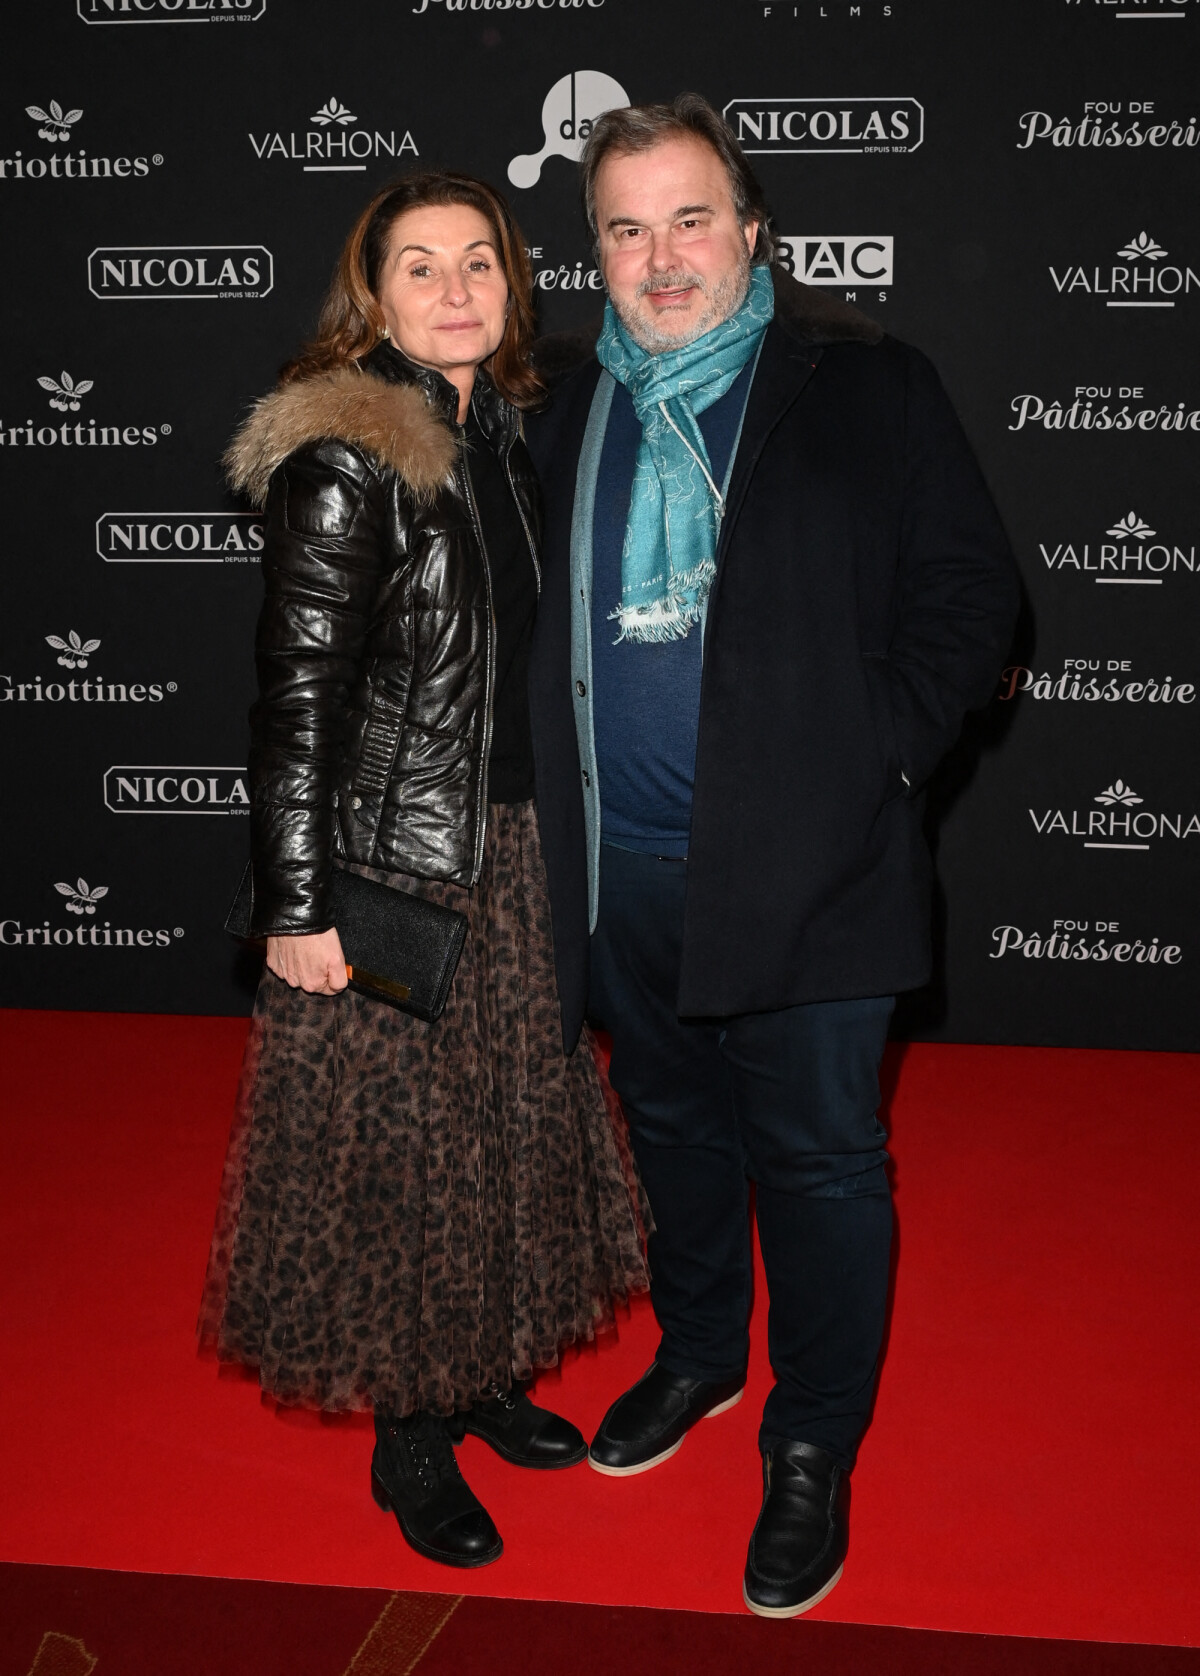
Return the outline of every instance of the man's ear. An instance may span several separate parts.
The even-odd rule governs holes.
[[[760,223],[757,221],[753,221],[746,224],[743,229],[749,252],[753,255]]]

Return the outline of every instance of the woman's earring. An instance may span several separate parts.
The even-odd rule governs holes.
[[[381,340],[385,340],[390,338],[390,330],[386,324],[381,328],[380,335]]]

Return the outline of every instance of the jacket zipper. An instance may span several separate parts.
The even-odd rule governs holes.
[[[476,885],[481,874],[486,827],[486,789],[493,721],[494,643],[496,632],[490,565],[470,476],[465,435],[460,434],[459,447],[468,507],[481,552],[488,608],[488,627],[485,726],[477,789],[478,808],[474,866],[471,884]]]
[[[516,439],[515,434],[509,439],[504,452],[504,464],[505,474],[519,515],[529,548],[535,574],[536,593],[540,600],[542,578],[540,564],[536,548],[520,497],[517,492],[510,464],[511,450]]]

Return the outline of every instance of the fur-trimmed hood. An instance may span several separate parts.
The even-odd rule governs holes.
[[[231,486],[258,507],[265,505],[269,481],[276,468],[300,445],[333,438],[363,450],[380,464],[395,471],[420,502],[430,499],[452,470],[458,447],[448,426],[431,407],[418,384],[388,381],[369,371],[348,367],[282,385],[256,402],[230,443],[223,459]]]

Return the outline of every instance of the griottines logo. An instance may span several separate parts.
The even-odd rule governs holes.
[[[1069,266],[1061,273],[1051,264],[1049,272],[1056,291],[1061,295],[1079,293],[1104,298],[1107,308],[1137,308],[1174,309],[1178,295],[1186,295],[1200,286],[1200,278],[1192,268],[1164,262],[1169,252],[1143,230],[1116,252],[1122,263],[1102,267]]]
[[[24,147],[17,147],[11,156],[0,158],[0,181],[35,181],[47,178],[72,180],[144,178],[165,161],[159,152],[150,156],[106,156],[91,154],[85,146],[75,151],[57,149],[66,146],[76,138],[75,129],[85,114],[82,107],[66,108],[57,100],[50,100],[46,109],[36,103],[25,106],[25,114],[35,124],[37,137],[47,142],[52,149],[48,153],[27,155]]]
[[[1195,702],[1197,686],[1190,682],[1177,682],[1172,675],[1134,678],[1132,659],[1065,658],[1061,674],[1054,675],[1047,670],[1037,674],[1028,666],[1010,665],[1003,671],[997,697],[1000,702],[1009,702],[1024,694],[1033,700],[1092,703],[1171,704],[1187,706]]]
[[[630,101],[621,85],[606,73],[583,69],[564,76],[554,83],[544,99],[541,115],[544,144],[537,153],[515,155],[508,163],[508,180],[519,189],[530,188],[538,182],[545,162],[551,157],[562,157],[576,163],[597,118],[609,110],[627,107]]]
[[[886,286],[893,282],[894,240],[891,235],[797,235],[787,234],[776,238],[777,259],[783,268],[805,284],[848,286],[863,284]]]
[[[1095,962],[1178,965],[1184,960],[1181,946],[1162,941],[1160,937],[1121,939],[1120,922],[1058,918],[1053,921],[1051,933],[1044,937],[1040,930],[1024,931],[1016,925],[1002,925],[992,929],[991,940],[997,945],[990,953],[991,959],[1000,959],[1015,953],[1027,959],[1067,961],[1089,960]]]
[[[1029,817],[1039,837],[1061,836],[1082,839],[1084,849],[1148,851],[1155,841],[1172,838],[1177,840],[1200,837],[1200,814],[1179,812],[1155,812],[1145,807],[1145,799],[1118,777],[1091,798],[1091,803],[1101,807],[1028,809]]]
[[[723,111],[745,153],[753,155],[845,154],[854,153],[909,153],[921,146],[924,136],[924,108],[916,99],[899,97],[879,98],[856,96],[847,98],[731,99]]]
[[[179,689],[176,681],[111,680],[91,667],[102,644],[98,637],[85,638],[71,628],[66,637],[56,634],[43,635],[44,643],[58,653],[55,663],[70,673],[70,679],[55,679],[39,674],[18,678],[9,673],[0,673],[0,704],[81,704],[92,705],[157,704]],[[75,679],[76,673],[91,669],[83,679]]]
[[[274,280],[272,254],[261,245],[207,245],[201,246],[131,247],[99,247],[88,256],[88,291],[101,300],[260,300],[272,291]]]
[[[1194,542],[1186,545],[1155,539],[1159,532],[1132,510],[1107,528],[1108,541],[1039,543],[1039,553],[1047,570],[1088,576],[1098,585],[1162,586],[1165,577],[1184,573],[1193,577],[1197,572],[1197,547]]]
[[[90,886],[81,875],[75,882],[57,881],[53,886],[68,914],[81,923],[54,926],[48,918],[40,924],[24,924],[20,918],[0,919],[0,946],[7,948],[166,948],[185,935],[183,927],[165,928],[117,926],[109,919],[97,920],[97,905],[110,894],[108,885]]]
[[[1010,405],[1015,420],[1006,428],[1018,432],[1029,426],[1039,426],[1049,431],[1067,430],[1128,433],[1136,430],[1165,432],[1200,431],[1200,408],[1191,409],[1184,400],[1169,404],[1131,406],[1130,402],[1145,402],[1144,387],[1075,386],[1073,398],[1065,404],[1061,398],[1047,399],[1038,394],[1027,393],[1012,398]],[[1115,408],[1109,404],[1115,399],[1123,405]]]
[[[119,814],[146,814],[215,815],[248,814],[250,805],[245,767],[119,765],[108,768],[103,777],[104,804],[111,812]]]
[[[107,563],[257,564],[264,545],[264,526],[261,514],[212,512],[111,512],[101,515],[96,524],[96,552]]]
[[[266,9],[266,0],[76,0],[77,15],[87,24],[145,24],[251,22],[261,18]]]
[[[1193,148],[1200,144],[1200,128],[1194,115],[1185,121],[1174,118],[1165,121],[1156,111],[1156,102],[1151,100],[1131,101],[1091,101],[1084,103],[1082,117],[1056,116],[1044,110],[1029,110],[1019,117],[1017,149],[1028,149],[1045,142],[1056,148],[1123,149],[1146,149],[1154,151],[1166,149]]]
[[[53,425],[38,425],[31,416],[21,423],[8,425],[0,416],[0,447],[154,447],[161,437],[171,436],[173,427],[169,422],[152,425],[106,425],[90,418]],[[74,379],[64,370],[57,379],[48,375],[39,376],[36,381],[42,390],[48,392],[48,406],[60,413],[80,412],[83,397],[93,390],[93,379]]]
[[[358,126],[358,117],[336,97],[332,97],[309,118],[310,128],[301,132],[266,131],[260,136],[250,132],[248,138],[259,162],[276,159],[302,163],[302,172],[365,172],[368,160],[420,155],[411,131],[406,129],[399,136],[394,128],[384,131]]]

